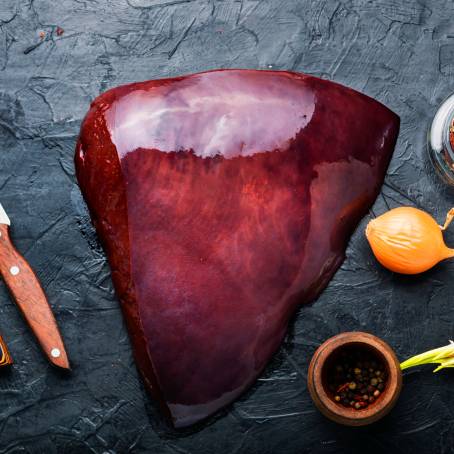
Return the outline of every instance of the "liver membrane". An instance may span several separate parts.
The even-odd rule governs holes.
[[[191,425],[230,403],[254,382],[281,343],[290,318],[299,305],[315,300],[342,262],[349,237],[378,194],[398,135],[399,118],[385,106],[366,96],[335,83],[302,74],[269,71],[227,70],[131,84],[112,89],[98,97],[92,104],[82,126],[76,152],[77,177],[111,267],[114,284],[125,315],[138,365],[146,384],[176,428]]]

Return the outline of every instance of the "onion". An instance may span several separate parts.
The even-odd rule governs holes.
[[[400,207],[391,210],[369,222],[366,229],[366,236],[377,260],[386,268],[397,273],[408,274],[416,274],[421,273],[431,268],[441,261],[454,256],[454,250],[446,246],[441,232],[446,229],[454,217],[454,208],[448,212],[444,226],[439,226],[433,217],[421,210],[411,207]]]

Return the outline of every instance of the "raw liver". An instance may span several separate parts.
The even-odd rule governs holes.
[[[76,150],[77,177],[111,267],[114,284],[126,318],[138,366],[146,384],[176,427],[184,427],[203,419],[234,400],[256,379],[283,339],[290,317],[299,305],[315,300],[342,262],[349,237],[378,194],[398,135],[399,118],[382,104],[349,88],[310,76],[286,72],[242,70],[227,70],[202,73],[178,78],[141,82],[115,88],[96,98],[84,120]]]

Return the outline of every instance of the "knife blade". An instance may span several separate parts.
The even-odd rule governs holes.
[[[2,205],[0,203],[0,272],[6,284],[16,303],[35,335],[45,354],[51,363],[61,368],[69,369],[69,362],[62,338],[60,334],[56,320],[39,281],[29,264],[16,249],[11,240],[9,233],[11,222]]]

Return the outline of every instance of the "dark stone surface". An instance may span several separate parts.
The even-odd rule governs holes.
[[[402,358],[446,343],[453,333],[453,262],[447,262],[419,277],[401,277],[385,271],[374,261],[363,234],[367,217],[352,238],[345,263],[317,302],[299,310],[286,341],[257,384],[230,408],[201,426],[179,433],[169,430],[146,394],[136,372],[127,335],[113,290],[105,257],[98,244],[74,177],[73,150],[81,121],[90,101],[105,89],[124,83],[223,67],[291,69],[333,79],[378,98],[401,116],[401,134],[382,192],[372,211],[376,214],[405,203],[431,211],[439,221],[454,203],[454,195],[436,180],[425,156],[426,129],[439,103],[454,90],[454,4],[449,0],[406,1],[396,0],[231,0],[219,1],[197,0],[0,0],[0,199],[13,221],[12,236],[43,282],[65,337],[74,371],[66,377],[49,366],[2,284],[0,291],[0,330],[9,344],[16,363],[10,372],[0,371],[0,453],[264,453],[449,453],[454,451],[454,374],[448,370],[432,375],[430,367],[405,374],[403,394],[392,414],[371,427],[355,429],[342,428],[324,419],[312,406],[305,384],[308,361],[317,346],[329,336],[345,330],[366,330],[386,339]],[[446,234],[448,243],[454,244],[454,231]]]

